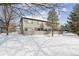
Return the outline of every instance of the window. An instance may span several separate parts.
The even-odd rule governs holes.
[[[44,29],[44,31],[49,31],[46,29]]]
[[[38,24],[38,21],[34,21],[35,24]]]
[[[25,27],[25,31],[28,31],[27,27],[26,29]]]
[[[41,24],[43,22],[38,22],[38,24]]]
[[[40,28],[37,28],[37,31],[40,31]]]
[[[28,20],[28,23],[33,23],[33,21],[32,20]]]
[[[43,31],[43,28],[40,28],[41,31]]]
[[[37,31],[43,31],[45,29],[41,28],[37,28]]]
[[[29,21],[25,19],[24,18],[24,22],[28,23],[27,22]]]

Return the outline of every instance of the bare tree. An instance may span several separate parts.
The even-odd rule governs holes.
[[[6,30],[6,34],[8,35],[9,27],[10,22],[16,18],[16,17],[20,17],[21,18],[24,14],[21,12],[25,11],[26,13],[26,11],[31,14],[33,14],[28,10],[30,9],[23,9],[22,7],[18,7],[19,5],[23,5],[22,4],[18,4],[6,3],[2,3],[4,4],[0,4],[0,12],[1,10],[0,17],[1,22],[2,20],[3,26],[4,26]]]
[[[1,7],[0,11],[1,11],[0,17],[4,27],[5,27],[7,36],[8,34],[10,21],[13,20],[14,20],[14,19],[17,15],[20,16],[23,14],[19,11],[21,10],[17,10],[17,8],[15,9],[11,6],[16,6],[18,4],[13,4],[9,3],[11,4],[5,3],[4,4],[0,4],[0,9]]]

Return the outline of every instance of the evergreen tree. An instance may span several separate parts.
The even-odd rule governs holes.
[[[69,32],[70,29],[68,24],[64,24],[66,25],[61,25],[59,31],[60,34],[63,34],[63,32]]]
[[[55,10],[55,9],[51,10],[50,10],[48,14],[48,20],[47,25],[51,27],[52,29],[52,37],[53,35],[53,31],[56,30],[57,30],[58,22],[57,23],[58,19],[58,16],[56,11]]]
[[[76,34],[79,35],[79,5],[76,5],[72,12],[71,13],[68,18],[69,20],[67,22],[70,29],[69,31],[71,31],[71,32]]]

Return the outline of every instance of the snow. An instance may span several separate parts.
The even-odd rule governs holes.
[[[30,36],[24,35],[25,36],[15,33],[10,33],[9,36],[7,36],[4,34],[0,34],[0,55],[5,56],[5,55],[8,56],[6,55],[11,56],[79,56],[79,37],[78,36],[73,34],[74,35],[70,35],[73,33],[66,33],[58,35],[59,34],[54,34],[54,36],[53,37],[45,35],[28,35]]]

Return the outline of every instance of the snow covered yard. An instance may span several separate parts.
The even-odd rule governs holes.
[[[56,34],[52,37],[44,35],[32,35],[28,36],[24,35],[26,36],[19,35],[16,33],[12,33],[8,36],[4,35],[5,34],[0,35],[0,55],[5,56],[5,55],[12,56],[17,56],[15,55],[22,56],[26,56],[24,55],[33,56],[79,56],[79,37],[75,35],[71,35],[69,32],[69,34],[57,35]]]

